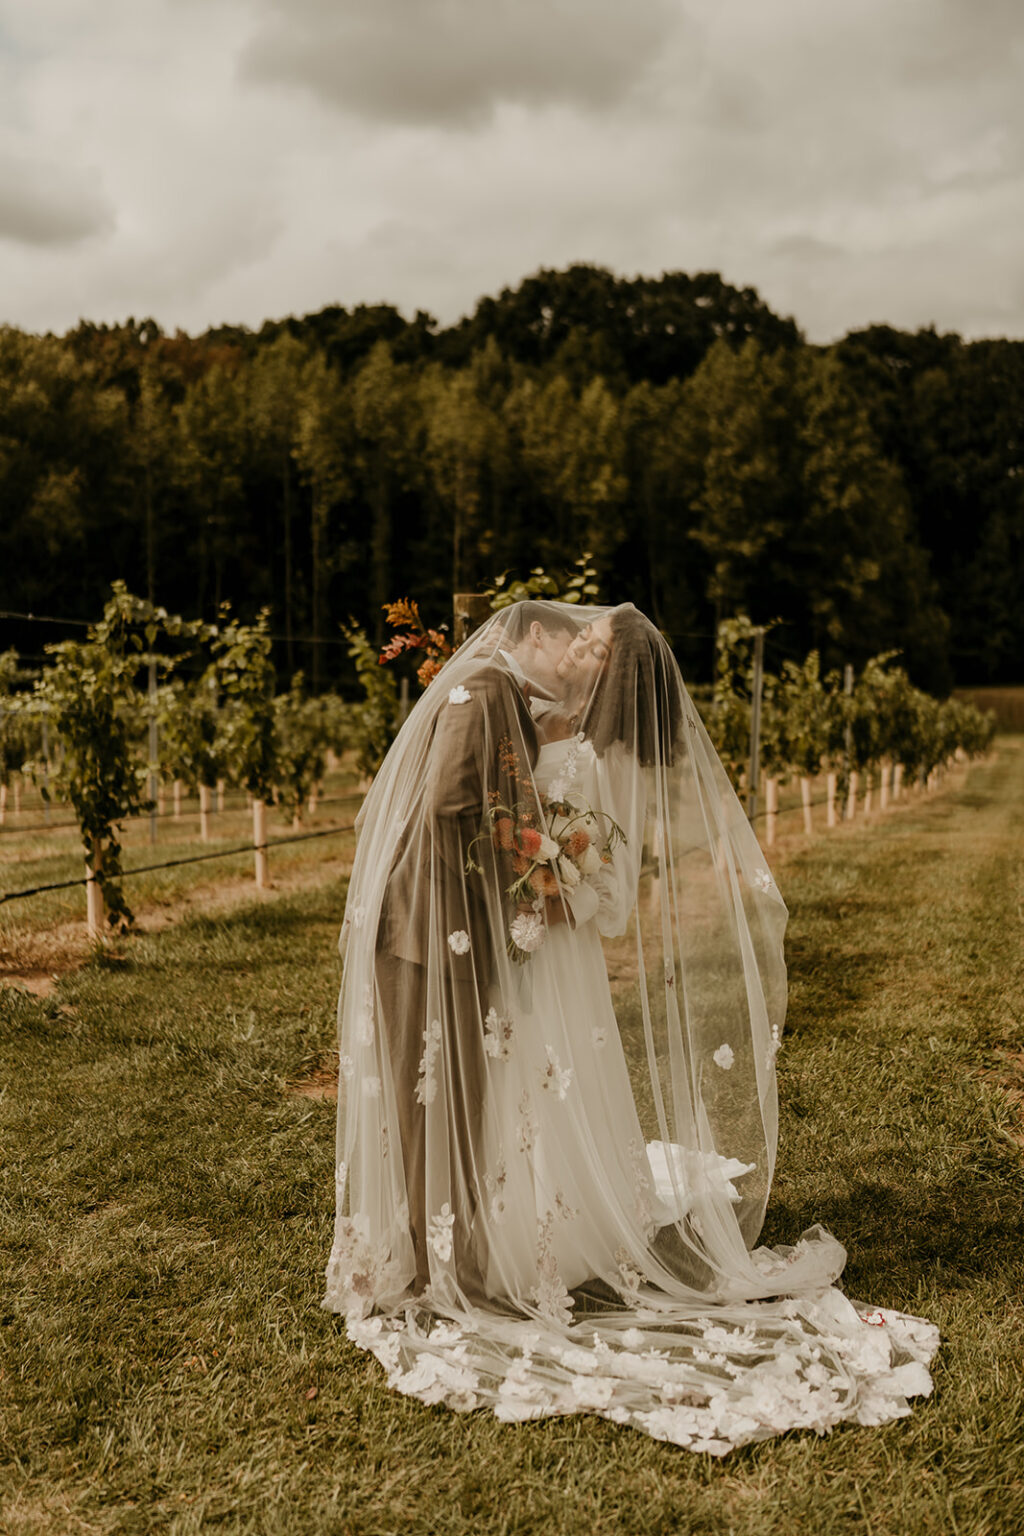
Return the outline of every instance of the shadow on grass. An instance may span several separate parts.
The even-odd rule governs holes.
[[[883,1180],[862,1178],[852,1182],[846,1190],[795,1204],[772,1200],[762,1242],[792,1241],[792,1235],[813,1220],[822,1223],[851,1253],[849,1278],[882,1277],[903,1287],[932,1282],[940,1268],[947,1288],[970,1287],[980,1276],[991,1282],[1019,1280],[1024,1239],[1024,1215],[1018,1193],[1009,1187],[1001,1188],[983,1178],[924,1184],[897,1184]]]

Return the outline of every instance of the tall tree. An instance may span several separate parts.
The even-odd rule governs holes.
[[[324,641],[325,595],[334,564],[334,552],[328,548],[327,536],[331,512],[351,490],[350,402],[335,368],[320,355],[312,356],[302,371],[294,444],[295,457],[310,492],[310,571],[312,650],[310,672],[313,694],[318,693],[323,672],[321,652]]]
[[[768,554],[786,529],[786,509],[793,497],[792,435],[792,360],[788,353],[766,354],[752,338],[736,353],[723,340],[715,343],[686,387],[687,421],[703,460],[702,482],[697,496],[692,537],[704,551],[708,562],[707,592],[718,620],[741,609],[764,616],[763,572]]]
[[[371,516],[370,600],[374,613],[374,636],[379,643],[383,637],[383,607],[392,593],[392,521],[395,496],[408,479],[415,456],[420,424],[417,403],[408,367],[396,363],[388,344],[380,342],[374,346],[352,383],[352,407],[358,455]]]
[[[283,612],[287,665],[290,674],[296,671],[294,639],[294,469],[293,449],[298,433],[298,422],[303,390],[303,369],[308,359],[307,349],[285,331],[270,345],[257,352],[251,365],[249,405],[254,456],[276,482],[279,496],[279,513],[283,562]]]

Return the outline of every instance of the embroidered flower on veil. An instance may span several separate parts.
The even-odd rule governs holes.
[[[464,930],[456,930],[449,934],[447,943],[455,955],[464,955],[470,950],[471,942],[468,933]]]
[[[430,1218],[429,1225],[428,1239],[430,1246],[441,1262],[448,1262],[452,1256],[454,1216],[449,1203],[445,1201],[439,1214]]]
[[[725,1071],[731,1070],[735,1060],[735,1056],[731,1046],[727,1043],[723,1043],[714,1053],[712,1059],[719,1068]]]
[[[511,1056],[511,1043],[513,1035],[513,1025],[510,1018],[499,1016],[496,1009],[492,1007],[488,1011],[485,1020],[484,1048],[487,1055],[497,1060],[508,1061]]]
[[[448,698],[450,703],[456,705],[463,704],[470,701],[471,697],[471,693],[462,685],[458,685],[449,691]]]
[[[555,1094],[560,1101],[565,1101],[575,1073],[572,1067],[564,1069],[549,1044],[545,1048],[546,1054],[546,1066],[539,1071],[542,1088]]]

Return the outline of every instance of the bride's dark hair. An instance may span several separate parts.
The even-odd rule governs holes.
[[[582,718],[582,728],[599,756],[613,743],[620,740],[645,767],[657,762],[672,764],[682,717],[682,710],[674,660],[668,646],[656,627],[630,603],[611,610],[611,646],[609,659]]]

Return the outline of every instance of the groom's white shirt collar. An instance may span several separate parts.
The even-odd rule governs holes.
[[[528,690],[528,701],[531,715],[536,719],[549,711],[558,702],[529,678],[516,657],[512,652],[499,648],[499,653],[504,659],[511,673],[521,687]]]

